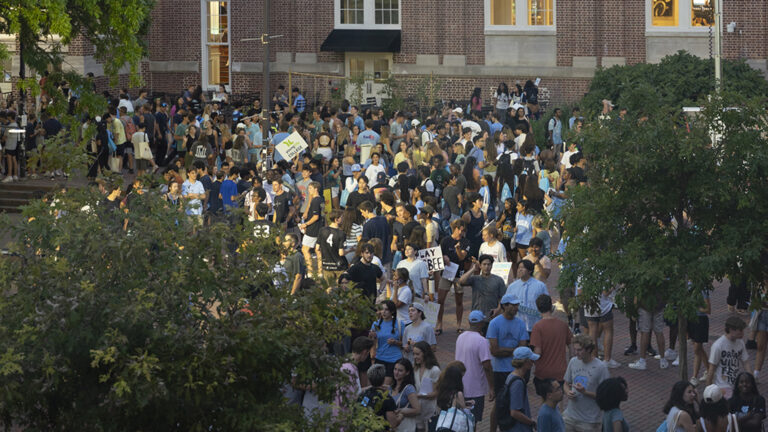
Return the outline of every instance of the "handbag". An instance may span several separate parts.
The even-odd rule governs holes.
[[[116,156],[113,155],[115,154],[111,154],[108,161],[108,165],[111,171],[118,174],[121,174],[121,170],[120,168],[121,162],[121,158]]]
[[[136,153],[136,159],[149,160],[153,159],[153,155],[148,142],[142,141],[137,144]]]
[[[412,432],[416,430],[417,425],[419,422],[419,417],[404,417],[400,423],[395,430],[397,432]],[[396,403],[398,407],[401,400],[404,392],[401,392]]]
[[[474,418],[471,413],[455,407],[452,407],[446,410],[441,410],[436,427],[436,432],[474,432]]]

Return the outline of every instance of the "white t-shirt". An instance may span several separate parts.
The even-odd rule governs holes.
[[[409,318],[408,311],[409,307],[412,303],[413,299],[413,292],[409,286],[407,285],[398,288],[398,294],[397,299],[404,304],[397,308],[397,320],[407,324],[411,322]],[[395,299],[394,293],[396,292],[392,288],[392,292],[390,300],[394,301]]]
[[[378,183],[377,180],[378,173],[384,173],[385,169],[380,161],[379,165],[374,165],[372,164],[368,166],[365,171],[365,174],[369,181],[369,185],[374,185]]]
[[[749,358],[748,352],[742,339],[738,339],[734,341],[729,340],[724,334],[713,343],[710,350],[709,363],[716,366],[714,373],[714,383],[726,391],[725,398],[731,398],[730,394],[735,386],[737,376],[742,368],[742,363],[747,361]]]
[[[398,263],[397,268],[405,268],[409,273],[409,278],[414,291],[419,296],[423,296],[424,288],[422,284],[422,279],[428,279],[429,275],[428,269],[426,263],[420,259],[416,258],[413,262],[409,262],[406,258],[402,260]],[[405,322],[410,320],[406,320],[400,319]]]
[[[498,262],[502,263],[507,262],[506,252],[505,248],[500,241],[496,241],[494,245],[490,246],[487,242],[483,242],[480,247],[478,256],[483,255],[489,255],[494,258],[494,262]]]
[[[498,99],[497,100],[496,105],[496,109],[505,110],[509,108],[510,101],[511,99],[509,95],[504,93],[498,94],[500,93],[494,93],[494,98]]]
[[[578,152],[579,151],[569,151],[571,150],[564,152],[561,160],[561,164],[567,169],[571,168],[570,157],[574,154]]]
[[[471,138],[474,139],[477,135],[482,133],[482,129],[480,125],[476,122],[475,121],[467,120],[468,121],[463,121],[461,124],[462,128],[469,128],[473,131],[472,132]]]

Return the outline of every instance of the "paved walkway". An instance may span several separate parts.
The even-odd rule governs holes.
[[[624,356],[623,351],[629,344],[628,320],[622,313],[615,313],[613,358],[622,364],[620,368],[610,370],[612,376],[623,376],[628,384],[629,400],[622,404],[622,409],[632,431],[653,432],[665,418],[662,412],[662,407],[668,398],[673,384],[681,378],[679,368],[671,366],[665,370],[659,369],[658,360],[648,359],[648,369],[644,371],[631,370],[627,365],[637,359],[638,355]],[[454,359],[456,332],[455,308],[453,296],[449,294],[446,304],[446,311],[444,317],[444,333],[438,337],[438,345],[437,358],[442,366]],[[711,296],[712,310],[710,317],[710,344],[724,333],[724,321],[730,314],[727,309],[726,302],[728,282],[715,283],[715,289]],[[533,416],[537,416],[542,399],[534,393],[532,381],[529,385],[529,394]],[[471,288],[466,288],[464,296],[464,328],[468,327],[467,321],[471,305]],[[477,427],[477,432],[489,432],[490,404],[486,401],[484,419]],[[547,285],[553,297],[557,297],[556,283],[559,273],[554,267]],[[763,379],[759,386],[761,395],[768,395],[768,379]],[[688,351],[689,371],[692,370],[692,344],[688,342]],[[749,350],[750,360],[754,364],[755,350]],[[700,398],[705,385],[701,383],[698,388]],[[669,344],[668,331],[665,331],[665,342]],[[566,399],[560,405],[561,412],[565,407]],[[709,344],[704,348],[709,352]],[[747,321],[749,317],[742,317]]]

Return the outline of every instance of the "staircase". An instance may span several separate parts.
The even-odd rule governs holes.
[[[41,180],[23,180],[18,182],[0,183],[0,212],[5,213],[21,213],[21,206],[28,204],[31,200],[51,191],[57,186],[56,182]]]

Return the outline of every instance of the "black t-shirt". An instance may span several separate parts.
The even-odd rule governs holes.
[[[157,124],[158,130],[164,140],[165,134],[168,130],[168,116],[164,113],[159,111],[155,113],[155,119]]]
[[[744,401],[734,392],[733,397],[728,402],[729,406],[729,410],[731,413],[742,414],[746,414],[759,413],[764,415],[766,412],[766,403],[764,398],[758,395],[750,401]],[[740,424],[740,430],[744,432],[762,432],[762,427],[755,425],[757,427],[750,427],[745,424]]]
[[[448,236],[441,240],[440,244],[443,254],[449,257],[451,263],[455,263],[459,265],[461,270],[464,261],[459,259],[456,249],[461,250],[469,251],[469,242],[465,237],[457,242],[452,236]]]
[[[415,227],[419,226],[419,223],[415,221],[411,220],[404,224],[402,230],[402,238],[405,240],[409,238],[412,232]]]
[[[275,213],[276,217],[276,222],[281,224],[286,222],[286,219],[288,215],[289,209],[293,204],[291,192],[287,191],[283,191],[283,193],[279,195],[274,195],[273,202],[273,209]]]
[[[382,276],[382,270],[378,265],[372,264],[365,264],[360,261],[351,266],[347,272],[349,275],[351,281],[356,283],[356,287],[362,290],[363,294],[373,300],[375,299],[377,291],[377,279]]]
[[[357,190],[350,193],[347,202],[347,207],[356,208],[364,201],[369,201],[374,204],[376,203],[375,197],[374,197],[373,193],[369,192],[364,194]]]
[[[51,137],[59,133],[63,127],[61,123],[55,118],[50,118],[44,122],[42,126],[45,131],[45,135],[46,139]]]
[[[313,237],[318,237],[319,231],[323,224],[322,218],[322,214],[323,200],[321,197],[314,197],[309,205],[309,210],[307,216],[307,221],[311,219],[314,215],[318,216],[318,220],[311,224],[306,226],[306,235]]]
[[[257,238],[269,238],[274,231],[276,227],[273,223],[267,220],[254,220],[254,236]]]
[[[338,251],[343,248],[344,243],[346,239],[344,232],[337,228],[327,226],[320,229],[318,237],[318,244],[320,248],[322,256],[322,270],[337,271],[345,270],[348,266],[344,256],[339,256]]]
[[[362,406],[370,408],[375,411],[376,415],[386,418],[386,413],[395,411],[397,407],[394,399],[383,390],[370,387],[363,392],[358,399]],[[383,430],[389,430],[388,426]]]
[[[223,207],[223,201],[219,198],[219,194],[222,182],[217,180],[211,183],[210,191],[209,196],[209,211],[213,213],[222,211]],[[203,183],[204,187],[205,189],[205,183]]]

